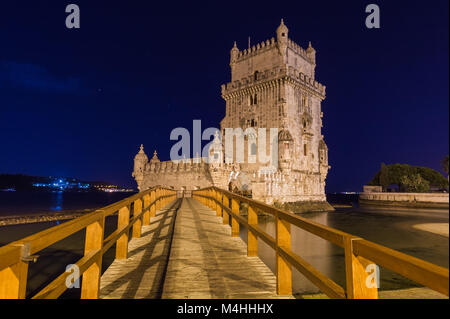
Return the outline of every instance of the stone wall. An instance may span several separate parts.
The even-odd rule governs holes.
[[[361,193],[359,199],[360,197],[360,204],[377,205],[402,206],[414,207],[435,208],[449,208],[449,194],[447,193],[377,193]]]

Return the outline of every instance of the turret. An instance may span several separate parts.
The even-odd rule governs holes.
[[[284,23],[283,19],[281,19],[281,23],[279,27],[278,27],[276,31],[277,37],[277,43],[279,51],[283,58],[284,59],[285,59],[287,54],[288,38],[288,29]]]
[[[239,49],[237,47],[236,42],[234,42],[234,45],[230,52],[230,66],[232,66],[237,60],[239,52]]]
[[[213,164],[215,166],[219,166],[222,162],[223,164],[223,150],[222,143],[219,137],[219,132],[217,131],[216,130],[213,142],[210,145],[208,155],[209,155],[208,162],[209,164]]]
[[[137,154],[134,159],[134,169],[132,175],[135,179],[138,185],[139,190],[141,190],[141,186],[142,182],[144,179],[144,175],[145,167],[148,161],[148,158],[144,151],[144,148],[142,144],[141,144],[139,152]]]
[[[155,164],[160,162],[160,161],[157,155],[157,151],[155,150],[153,154],[153,156],[151,160],[150,159],[150,163],[155,163]]]
[[[309,45],[306,51],[308,57],[309,57],[313,64],[316,64],[316,51],[312,46],[310,41],[309,44]]]

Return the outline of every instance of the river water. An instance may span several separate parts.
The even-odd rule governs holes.
[[[317,222],[363,238],[413,256],[447,268],[449,267],[449,238],[443,236],[413,228],[413,225],[425,223],[449,223],[449,212],[444,210],[402,209],[378,208],[356,208],[342,208],[332,212],[305,213],[301,216]],[[325,240],[304,231],[298,227],[292,226],[291,231],[292,247],[293,251],[341,286],[345,288],[345,272],[344,249],[334,245]],[[403,277],[384,268],[380,267],[380,290],[390,290],[414,287],[419,287],[419,285]],[[320,291],[295,269],[293,275],[293,287],[294,293],[316,293]],[[259,257],[275,272],[275,254],[272,248],[265,244],[262,240],[258,240]],[[273,217],[259,217],[259,226],[272,236],[275,236],[275,225]],[[241,238],[247,242],[247,229],[241,229]]]
[[[340,208],[333,212],[305,213],[300,215],[314,221],[352,234],[447,268],[449,267],[449,241],[447,237],[416,229],[411,226],[424,223],[449,223],[449,212],[444,210],[402,209],[374,209],[354,207],[351,208]],[[29,267],[27,295],[31,296],[42,288],[58,275],[65,271],[66,265],[73,263],[83,256],[84,240],[83,230],[40,252],[38,261]],[[292,227],[292,250],[341,286],[345,288],[345,269],[343,249],[296,227]],[[60,210],[70,209],[95,208],[114,202],[131,194],[108,194],[96,193],[91,201],[85,195],[83,206],[76,202],[76,195],[62,195]],[[57,221],[22,225],[0,226],[0,246],[53,226],[57,225]],[[15,212],[29,213],[31,211],[42,211],[54,206],[55,194],[38,200],[43,201],[37,209],[33,209],[31,200],[20,201],[18,195],[0,195],[0,211],[9,216],[13,210],[4,207],[11,207],[11,202],[4,205],[6,196],[12,196],[17,199],[15,203]],[[380,290],[389,290],[418,286],[414,283],[381,267],[380,272],[381,277]],[[319,290],[294,269],[294,293],[315,293]],[[275,270],[275,252],[259,239],[259,256],[271,269]],[[259,217],[259,226],[274,237],[275,225],[272,217]],[[103,257],[103,271],[114,261],[114,245]],[[106,220],[105,237],[115,229],[118,219],[113,216]],[[62,296],[66,298],[78,298],[80,289],[70,289]],[[241,226],[241,237],[245,242],[247,238],[246,229]]]

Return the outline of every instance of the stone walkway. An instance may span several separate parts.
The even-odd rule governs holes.
[[[100,298],[109,299],[142,299],[161,298],[162,286],[167,265],[173,231],[173,226],[176,214],[176,211],[181,203],[180,199],[169,204],[161,210],[157,212],[155,217],[151,218],[151,222],[149,226],[143,226],[141,238],[134,238],[130,240],[128,248],[128,260],[115,260],[101,277]]]
[[[210,209],[193,199],[188,198],[183,200],[176,219],[173,239],[168,266],[163,288],[162,298],[184,299],[197,298],[201,299],[218,298],[284,298],[276,295],[276,277],[268,267],[257,257],[247,257],[247,251],[246,244],[238,237],[231,237],[231,228],[227,225],[223,225],[221,218],[216,216],[216,212]]]
[[[419,224],[413,225],[414,228],[434,233],[445,237],[449,237],[449,223],[427,223],[423,224]]]

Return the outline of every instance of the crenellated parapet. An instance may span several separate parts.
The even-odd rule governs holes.
[[[278,86],[282,82],[287,81],[299,86],[303,89],[311,93],[316,95],[323,100],[326,94],[326,86],[320,83],[312,78],[290,66],[284,67],[275,67],[271,69],[262,70],[255,75],[251,75],[236,81],[226,83],[221,86],[222,97],[226,100],[235,97],[245,95],[269,88]]]
[[[250,48],[238,51],[237,56],[237,58],[235,62],[240,62],[259,54],[272,49],[276,48],[277,46],[276,40],[272,37],[272,38],[252,46]]]

